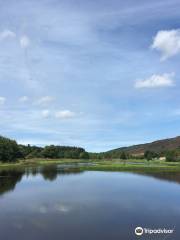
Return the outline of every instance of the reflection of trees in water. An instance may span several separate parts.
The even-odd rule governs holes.
[[[48,166],[30,167],[26,168],[25,171],[26,176],[30,176],[43,175],[41,176],[45,179],[43,180],[55,181],[58,175],[75,174],[78,174],[82,172],[78,167],[60,167],[56,165],[48,165]]]
[[[159,173],[160,172],[156,173],[147,173],[149,174],[145,173],[147,174],[141,173],[138,174],[143,175],[150,176],[152,177],[160,180],[164,180],[166,181],[178,183],[180,184],[180,172],[163,172]]]
[[[75,174],[77,173],[78,174],[82,172],[78,167],[61,167],[57,165],[48,165],[48,166],[30,167],[26,168],[25,171],[26,176],[32,175],[35,176],[39,174],[42,175],[45,180],[49,180],[52,181],[56,179],[58,175]]]
[[[41,174],[45,180],[49,180],[52,181],[56,179],[58,174],[57,169],[57,167],[55,166],[51,166],[47,167],[44,167],[42,168],[40,174],[41,172]]]
[[[7,192],[12,191],[14,190],[17,183],[21,181],[22,177],[25,173],[26,176],[35,176],[39,174],[41,174],[42,175],[44,180],[54,181],[57,177],[59,175],[73,174],[77,174],[81,173],[80,169],[76,168],[70,168],[62,169],[57,167],[59,166],[52,165],[51,166],[37,167],[29,167],[19,170],[16,169],[12,170],[4,170],[0,171],[0,195],[1,195]]]
[[[76,174],[78,174],[82,172],[80,169],[76,168],[63,168],[61,169],[56,166],[45,166],[47,167],[43,167],[40,171],[41,176],[42,175],[45,180],[49,180],[52,181],[56,179],[58,175]]]
[[[178,183],[180,183],[180,173],[176,173],[170,172],[172,173],[161,173],[157,175],[159,176],[154,175],[154,177],[164,180],[170,181]]]
[[[17,183],[17,182],[21,181],[21,179],[24,173],[24,171],[20,170],[22,171],[16,171],[12,170],[8,171],[2,170],[4,171],[0,171],[0,195],[1,195],[7,192],[12,191],[13,191]]]
[[[1,195],[7,192],[12,191],[14,190],[17,183],[21,181],[23,175],[30,176],[35,176],[38,174],[42,175],[43,179],[46,180],[52,181],[56,180],[57,176],[64,175],[66,175],[79,174],[84,172],[77,167],[64,167],[53,165],[49,166],[33,167],[28,167],[24,169],[16,170],[4,170],[0,171],[0,195]],[[172,173],[163,172],[165,173],[153,173],[147,174],[139,173],[137,174],[151,176],[158,179],[180,183],[180,173],[176,173],[170,172]]]

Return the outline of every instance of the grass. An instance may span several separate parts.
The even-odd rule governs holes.
[[[114,163],[110,164],[98,163],[97,165],[91,166],[85,166],[81,167],[82,170],[86,170],[101,171],[118,171],[137,172],[142,172],[146,173],[157,172],[180,172],[180,165],[176,165],[172,166],[157,164],[158,165],[152,164],[154,165],[148,164],[139,165],[133,164],[134,165],[119,163]]]
[[[26,160],[20,160],[14,163],[0,163],[0,170],[7,169],[16,169],[23,168],[29,166],[45,166],[57,164],[71,164],[88,162],[89,163],[93,163],[92,165],[86,166],[79,166],[80,170],[107,171],[118,171],[139,172],[149,173],[158,172],[180,172],[180,163],[178,162],[167,162],[158,160],[148,161],[141,159],[137,160],[131,159],[127,160],[127,162],[120,160],[115,159],[111,160],[90,160],[70,159],[30,159]]]
[[[84,160],[76,159],[48,159],[34,158],[36,159],[19,160],[15,162],[11,163],[10,162],[6,163],[4,163],[0,162],[0,170],[7,169],[13,169],[22,167],[35,166],[42,166],[56,164],[73,164],[78,163],[85,162]]]

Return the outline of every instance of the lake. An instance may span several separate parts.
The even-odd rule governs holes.
[[[18,170],[0,171],[0,239],[5,240],[42,240],[93,240],[103,240],[164,239],[180,240],[180,174],[160,174],[146,175],[123,172],[80,171],[76,168],[63,170],[56,166],[49,167],[29,168]],[[173,234],[144,234],[140,237],[135,235],[134,230],[138,225],[143,228],[156,229],[174,229]]]

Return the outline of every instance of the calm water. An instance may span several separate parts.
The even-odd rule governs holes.
[[[80,172],[76,169],[66,172],[55,167],[50,168],[28,169],[21,171],[4,171],[0,172],[0,239],[5,240],[42,240],[65,240],[69,240],[74,239],[81,240],[103,240],[164,239],[180,240],[180,174],[165,174],[151,176],[141,175],[131,173],[105,172]],[[174,233],[170,235],[145,235],[137,238],[134,232],[134,227],[139,226],[150,228],[166,228],[175,229]]]

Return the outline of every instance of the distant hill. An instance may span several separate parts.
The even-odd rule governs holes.
[[[142,144],[130,146],[128,147],[123,147],[112,150],[111,150],[105,153],[110,153],[117,154],[121,152],[125,152],[132,155],[143,155],[145,151],[149,150],[150,151],[157,152],[155,153],[160,153],[164,152],[168,150],[174,150],[179,148],[180,150],[180,136],[176,136],[178,137],[166,139],[154,141],[154,142]]]

